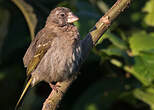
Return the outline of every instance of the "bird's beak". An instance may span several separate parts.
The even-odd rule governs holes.
[[[72,23],[79,20],[80,19],[71,12],[68,13],[67,21],[68,23]]]

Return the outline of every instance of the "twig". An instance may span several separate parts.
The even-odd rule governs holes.
[[[123,12],[126,7],[130,4],[131,0],[117,0],[117,1],[103,17],[101,17],[99,21],[98,21],[94,27],[81,42],[82,48],[82,59],[79,63],[80,66],[84,61],[87,58],[88,54],[94,45],[95,45],[102,35],[108,28],[111,24],[112,21],[122,12]],[[57,84],[60,86],[59,90],[63,92],[55,92],[57,91],[52,91],[49,96],[44,103],[43,106],[42,110],[55,110],[58,106],[58,105],[64,94],[67,90],[68,88],[71,84],[76,78],[72,79],[69,80]]]

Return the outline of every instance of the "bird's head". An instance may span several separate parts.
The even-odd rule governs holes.
[[[79,18],[72,13],[70,9],[63,7],[58,7],[56,8],[50,12],[50,14],[48,18],[47,17],[46,25],[52,25],[53,23],[61,27],[65,26],[69,24],[71,24],[79,19]]]

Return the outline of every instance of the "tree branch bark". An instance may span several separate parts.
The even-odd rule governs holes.
[[[79,63],[80,66],[84,61],[87,58],[88,54],[92,48],[97,42],[103,34],[109,27],[115,18],[122,12],[123,12],[126,7],[130,4],[131,0],[117,0],[117,2],[109,9],[105,15],[100,18],[100,19],[93,28],[81,42],[82,48],[82,59]],[[76,77],[74,78],[73,78],[63,82],[57,83],[57,85],[61,86],[59,87],[59,91],[63,91],[61,92],[51,91],[50,95],[48,97],[44,103],[43,106],[42,110],[56,110],[56,109],[64,94],[72,83],[77,77]]]

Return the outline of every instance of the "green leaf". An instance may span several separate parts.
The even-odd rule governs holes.
[[[134,62],[135,62],[133,67],[134,71],[138,74],[138,76],[142,77],[147,84],[149,85],[153,83],[154,81],[154,53],[150,53],[149,50],[147,54],[147,52],[141,52],[139,56],[135,56],[135,58]]]
[[[144,8],[143,9],[144,12],[148,12],[147,13],[144,19],[145,23],[150,26],[154,26],[154,0],[149,0],[146,4]]]
[[[127,57],[127,56],[126,52],[120,49],[115,47],[115,48],[102,49],[101,52],[105,52],[107,55],[112,56],[110,55],[120,56]]]
[[[12,0],[21,11],[25,17],[26,20],[30,31],[31,37],[33,39],[35,35],[35,28],[37,24],[37,18],[34,12],[32,7],[23,0]]]
[[[106,49],[102,49],[101,52],[103,52],[107,54],[109,56],[115,56],[122,57],[124,60],[126,64],[131,64],[131,61],[129,57],[125,51],[116,47],[114,47],[110,46],[110,47]]]
[[[133,55],[138,55],[140,51],[142,51],[154,49],[154,33],[147,34],[145,31],[141,31],[139,32],[135,32],[137,33],[133,34],[129,40],[130,47],[132,50]]]
[[[136,22],[142,19],[143,17],[142,18],[143,14],[140,12],[134,12],[136,13],[132,13],[131,16],[131,20],[134,22]]]
[[[142,89],[135,89],[137,90],[133,90],[135,91],[133,92],[135,97],[150,105],[151,109],[152,110],[154,110],[154,93],[152,93]],[[150,89],[154,89],[152,88],[150,88]],[[148,88],[148,89],[149,89],[149,88]]]
[[[126,71],[130,73],[135,77],[145,86],[149,86],[154,83],[154,50],[150,50],[148,51],[144,51],[140,52],[140,55],[134,57],[134,59],[131,59],[131,62],[134,64],[130,64],[133,66],[127,66],[129,65],[122,66],[121,62],[117,61],[119,60],[113,59],[115,60],[110,60],[111,63],[118,67],[120,67],[124,69]]]
[[[107,33],[106,34],[105,32],[104,37],[109,39],[114,45],[121,49],[127,49],[127,45],[125,41],[121,40],[120,38],[113,34],[109,32]]]

